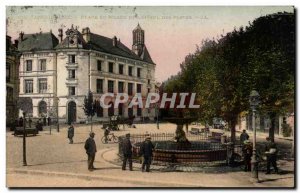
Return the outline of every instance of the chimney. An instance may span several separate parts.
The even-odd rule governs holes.
[[[59,34],[58,34],[60,42],[61,43],[63,39],[63,29],[61,28],[58,29]]]
[[[19,40],[18,42],[18,40],[14,40],[14,45],[17,49],[18,47]]]
[[[115,35],[112,40],[113,46],[116,47],[117,47],[117,37]]]
[[[82,33],[83,39],[88,43],[90,40],[90,30],[87,26],[86,28],[83,28]]]
[[[19,34],[19,37],[20,41],[23,41],[24,39],[23,40],[24,36],[24,32],[20,31],[22,32]]]

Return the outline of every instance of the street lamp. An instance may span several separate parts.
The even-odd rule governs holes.
[[[57,106],[56,110],[57,120],[57,131],[58,133],[60,128],[59,127],[59,113],[58,115],[59,111],[59,108],[58,110],[59,106],[59,97],[56,97],[56,102]]]
[[[258,182],[259,181],[258,176],[258,162],[256,154],[256,134],[255,117],[256,109],[260,103],[260,96],[258,92],[254,90],[252,90],[250,94],[249,99],[250,106],[252,110],[252,118],[253,136],[253,153],[251,163],[252,161],[252,167],[253,177],[256,182]]]
[[[26,123],[25,118],[26,114],[27,113],[23,112],[23,166],[27,166],[26,155]]]

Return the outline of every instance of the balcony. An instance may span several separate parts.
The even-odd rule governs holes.
[[[66,81],[66,85],[69,86],[73,86],[78,85],[78,79],[76,78],[67,78]]]
[[[69,70],[70,69],[77,69],[78,67],[78,63],[66,63],[65,67]]]

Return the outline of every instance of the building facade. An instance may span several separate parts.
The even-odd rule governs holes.
[[[60,122],[86,122],[86,116],[83,110],[84,99],[90,89],[97,104],[97,109],[96,114],[93,120],[107,120],[109,116],[114,115],[144,117],[154,118],[155,114],[155,109],[145,109],[136,107],[128,108],[128,103],[121,104],[118,108],[112,108],[106,109],[101,107],[99,100],[104,93],[128,93],[130,100],[137,93],[141,93],[144,99],[149,92],[155,92],[155,64],[152,60],[144,42],[144,30],[138,25],[133,31],[133,44],[131,50],[123,44],[116,37],[108,38],[91,32],[89,28],[84,28],[81,32],[72,26],[64,34],[62,29],[59,29],[58,39],[52,33],[20,34],[18,48],[21,53],[20,66],[20,98],[32,98],[32,111],[31,116],[36,117],[49,116],[55,119],[58,115]],[[114,104],[114,97],[106,98],[105,104]]]
[[[17,41],[13,44],[12,44],[10,36],[6,36],[6,122],[7,126],[10,126],[18,117],[18,105],[19,85],[19,54],[16,47]]]

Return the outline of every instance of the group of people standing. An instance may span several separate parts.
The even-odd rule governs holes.
[[[139,154],[139,156],[141,156],[143,160],[142,165],[142,169],[141,167],[142,172],[150,172],[150,167],[153,154],[154,145],[151,141],[151,138],[149,134],[145,134],[145,139],[141,144]],[[121,141],[123,155],[123,159],[122,170],[126,170],[126,166],[128,162],[130,172],[131,171],[133,171],[132,163],[132,159],[133,149],[130,139],[130,133],[129,133],[125,135],[125,139]],[[88,170],[92,172],[95,168],[93,164],[95,159],[95,157],[97,150],[95,140],[94,141],[95,134],[94,132],[90,132],[89,137],[85,142],[84,148],[85,148],[87,156],[88,156]],[[68,127],[68,132],[67,136],[70,144],[73,144],[74,131],[74,127],[71,123],[69,129]]]
[[[272,139],[269,137],[266,138],[267,142],[265,146],[265,151],[264,153],[266,157],[267,165],[267,170],[266,174],[270,174],[271,170],[271,165],[273,166],[275,173],[278,173],[277,160],[277,154],[278,152],[277,147],[274,141],[274,139]],[[244,171],[246,172],[251,171],[251,161],[253,149],[252,144],[249,140],[249,136],[244,129],[242,133],[240,136],[240,141],[242,145],[242,149],[244,161]]]

